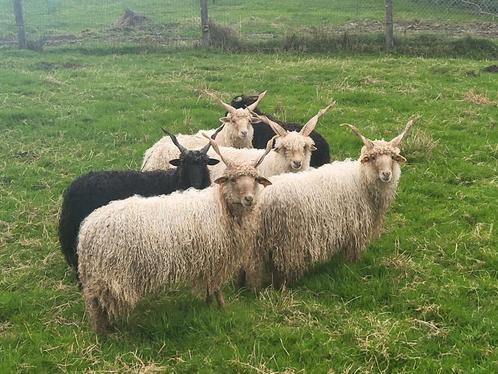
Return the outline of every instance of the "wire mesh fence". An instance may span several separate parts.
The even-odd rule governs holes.
[[[200,4],[198,0],[23,0],[24,20],[27,37],[32,43],[75,43],[95,40],[113,43],[151,43],[165,45],[190,45],[198,43],[201,37]],[[324,32],[342,34],[382,33],[384,28],[384,0],[207,0],[211,25],[217,25],[229,30],[239,38],[256,42],[274,40],[291,35],[302,35],[320,30]],[[452,36],[471,35],[498,39],[498,0],[394,0],[394,29],[396,35],[420,33],[441,33]],[[16,44],[17,28],[13,10],[13,0],[0,0],[0,44]]]

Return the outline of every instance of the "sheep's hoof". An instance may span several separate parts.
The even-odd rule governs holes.
[[[215,294],[218,305],[218,306],[220,309],[224,309],[225,304],[223,295],[221,291],[222,290],[217,289],[216,291],[215,289]]]

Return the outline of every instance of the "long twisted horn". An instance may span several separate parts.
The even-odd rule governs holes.
[[[170,137],[173,143],[180,151],[182,153],[186,152],[187,150],[185,147],[180,144],[179,143],[175,135],[174,135],[165,129],[163,128],[161,128],[164,133]]]
[[[417,116],[415,117],[411,117],[405,126],[405,127],[401,134],[396,137],[390,141],[390,144],[395,147],[399,147],[400,144],[404,137],[413,125],[415,122],[417,120],[421,117]]]
[[[261,164],[264,159],[272,149],[274,139],[278,136],[274,136],[274,137],[270,139],[267,143],[267,145],[264,154],[255,162],[254,167],[256,168]]]
[[[213,139],[214,140],[218,134],[224,127],[224,125],[221,125],[213,134],[212,136],[211,134],[211,139]],[[210,146],[211,148],[211,143],[210,142],[200,150],[202,153],[207,154],[207,151],[208,153]]]
[[[262,100],[265,95],[266,95],[267,91],[263,91],[263,92],[259,94],[257,100],[253,103],[246,107],[251,111],[255,110],[260,101]]]
[[[342,124],[339,126],[344,127],[349,127],[355,135],[357,135],[362,141],[364,145],[368,148],[373,148],[374,146],[373,142],[369,139],[362,135],[359,129],[358,129],[354,126],[350,124]]]
[[[232,162],[228,160],[225,159],[221,153],[219,148],[218,145],[214,139],[210,138],[207,134],[203,133],[201,134],[208,139],[210,143],[210,144],[213,148],[213,150],[217,153],[221,160],[227,167],[232,166]]]
[[[335,107],[336,103],[337,102],[333,101],[326,107],[322,109],[306,123],[303,127],[300,132],[301,135],[305,136],[309,136],[309,135],[315,128],[320,117],[324,115],[330,108]]]
[[[275,133],[280,136],[283,137],[287,134],[287,130],[281,126],[281,125],[276,122],[271,120],[267,117],[263,115],[260,115],[255,112],[250,111],[252,115],[260,120],[270,126]]]
[[[222,105],[225,109],[227,111],[232,114],[236,113],[236,108],[222,101],[218,96],[211,92],[207,91],[204,92],[214,100]]]

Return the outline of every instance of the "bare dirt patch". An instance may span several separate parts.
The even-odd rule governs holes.
[[[423,21],[419,20],[412,20],[408,21],[400,21],[395,23],[395,32],[403,34],[422,33],[439,33],[457,36],[470,35],[494,38],[498,38],[498,23],[488,22],[456,23]],[[360,21],[345,24],[334,28],[336,30],[342,32],[357,33],[384,32],[384,23],[381,21]]]

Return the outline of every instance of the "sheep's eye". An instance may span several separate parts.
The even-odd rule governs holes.
[[[236,182],[236,178],[232,177],[229,179],[231,183],[235,183]]]
[[[376,158],[376,156],[370,156],[369,159],[371,161],[375,160]]]

